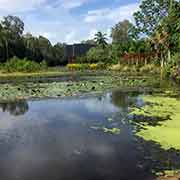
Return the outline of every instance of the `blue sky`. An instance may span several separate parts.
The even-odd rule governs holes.
[[[137,11],[139,6],[140,0],[0,0],[0,19],[4,16],[10,14],[19,16],[23,20],[25,24],[25,32],[31,32],[34,36],[42,35],[50,39],[53,44],[57,42],[76,43],[86,39],[91,39],[97,31],[102,31],[110,35],[111,27],[116,23],[124,19],[128,19],[133,22],[132,14]]]

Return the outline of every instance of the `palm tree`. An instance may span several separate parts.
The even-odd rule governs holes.
[[[95,39],[96,44],[102,47],[103,48],[105,48],[107,44],[107,40],[108,40],[106,37],[107,34],[103,34],[103,33],[99,31],[99,33],[98,31],[95,35],[94,41]]]

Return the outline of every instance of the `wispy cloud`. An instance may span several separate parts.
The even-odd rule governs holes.
[[[24,12],[30,10],[31,10],[38,7],[47,1],[45,0],[27,0],[29,1],[25,0],[0,0],[0,10],[2,10],[6,11],[10,13]]]
[[[82,6],[82,5],[88,1],[89,0],[60,0],[59,4],[60,2],[63,8],[64,7],[66,9],[70,9]]]
[[[97,31],[102,31],[110,35],[111,27],[116,23],[124,19],[128,19],[133,21],[132,15],[134,11],[138,10],[138,5],[137,0],[130,0],[135,3],[123,5],[121,0],[111,0],[112,2],[117,4],[117,6],[106,5],[105,0],[0,0],[0,20],[4,16],[11,14],[19,16],[24,21],[25,25],[25,32],[32,32],[32,34],[37,36],[42,35],[50,39],[53,44],[57,42],[63,42],[70,43],[79,42],[86,39],[92,39]]]
[[[117,8],[112,9],[108,8],[100,9],[89,11],[85,17],[84,21],[88,23],[92,23],[96,22],[103,21],[107,20],[116,22],[119,21],[126,19],[132,20],[132,16],[134,12],[138,10],[139,4],[137,3],[133,3],[135,4],[130,4],[123,6],[121,6]]]
[[[75,43],[75,39],[76,33],[75,31],[72,31],[65,36],[65,41],[68,43]]]

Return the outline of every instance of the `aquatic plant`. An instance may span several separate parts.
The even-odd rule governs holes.
[[[147,123],[143,123],[140,125],[144,128],[137,132],[137,136],[144,138],[142,139],[153,141],[160,144],[162,148],[167,149],[173,148],[179,150],[180,148],[180,100],[175,98],[171,98],[163,96],[152,96],[148,95],[150,96],[144,96],[143,99],[146,103],[147,104],[143,107],[139,109],[135,108],[131,113],[131,114],[138,115],[143,115],[144,117],[144,122],[147,116],[148,117],[156,117],[158,122],[158,117],[163,119],[165,120],[158,123],[160,124],[156,126],[152,126]]]
[[[113,134],[116,135],[120,134],[121,131],[120,128],[110,128],[104,127],[92,126],[91,129],[103,131],[105,133]]]
[[[120,134],[121,130],[118,128],[108,128],[104,127],[103,130],[105,133],[118,134]]]

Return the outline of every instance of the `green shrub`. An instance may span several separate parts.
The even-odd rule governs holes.
[[[100,62],[97,64],[97,69],[104,70],[106,70],[108,66],[108,64],[107,64]],[[111,65],[109,65],[109,66],[110,66]]]
[[[45,60],[44,60],[40,63],[41,69],[45,69],[44,70],[48,68],[47,64]]]
[[[140,68],[140,72],[143,73],[155,73],[155,74],[160,72],[160,68],[159,67],[154,65],[155,64],[149,64],[145,65]]]
[[[165,75],[168,76],[173,76],[177,74],[179,74],[180,62],[180,53],[177,53],[173,55],[170,62],[169,62],[165,68]]]
[[[37,63],[29,60],[25,58],[26,59],[19,59],[16,57],[14,57],[12,58],[5,63],[3,67],[3,70],[9,72],[33,72],[42,70],[46,68],[47,68],[46,62],[44,61],[40,63]]]
[[[88,62],[87,59],[87,57],[85,56],[80,56],[76,58],[76,63],[79,64],[84,64]]]
[[[171,64],[178,66],[180,66],[180,53],[176,53],[176,55],[175,53],[173,57],[172,55],[171,62],[172,60]]]
[[[120,64],[115,64],[117,65],[112,65],[110,68],[110,70],[117,71],[121,71],[123,66]]]

